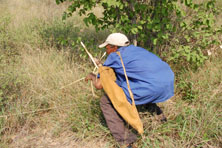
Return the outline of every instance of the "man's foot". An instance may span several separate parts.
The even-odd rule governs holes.
[[[130,144],[125,148],[137,148],[135,145],[131,144]]]
[[[167,122],[167,119],[163,113],[159,114],[161,115],[155,115],[157,116],[157,120],[161,122],[162,123]]]
[[[154,113],[157,118],[157,120],[161,122],[162,123],[167,122],[167,119],[164,114],[160,107],[155,103],[148,103],[150,104],[146,104],[145,107],[148,111],[149,112],[153,115],[154,115]]]
[[[120,148],[137,148],[133,143],[132,144],[124,145],[120,146]]]
[[[160,109],[159,105],[158,107],[156,103],[147,103],[149,104],[145,104],[145,106],[146,110],[152,114],[152,115],[155,114],[159,115],[163,113],[164,112]]]

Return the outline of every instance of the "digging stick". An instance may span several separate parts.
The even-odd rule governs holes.
[[[81,44],[91,59],[97,69],[98,67],[98,66],[95,61],[93,57],[89,52],[86,47],[83,43],[82,41]]]

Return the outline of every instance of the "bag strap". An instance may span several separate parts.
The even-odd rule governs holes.
[[[135,103],[133,94],[130,87],[128,77],[126,73],[125,67],[120,53],[119,51],[116,52],[120,57],[123,68],[125,76],[127,83],[129,93],[132,100],[132,105],[136,106],[135,105]]]

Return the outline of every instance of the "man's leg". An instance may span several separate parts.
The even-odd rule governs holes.
[[[107,124],[113,136],[120,145],[127,144],[129,144],[135,142],[137,138],[136,134],[132,133],[125,125],[125,121],[122,118],[117,112],[114,108],[109,98],[106,95],[102,97],[100,101],[100,106],[104,116]]]

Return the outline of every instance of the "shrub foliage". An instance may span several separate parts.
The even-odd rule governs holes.
[[[70,0],[71,2],[66,12],[64,12],[63,19],[72,16],[73,12],[77,11],[80,16],[84,15],[84,21],[86,25],[91,25],[95,26],[96,30],[103,30],[108,28],[114,31],[120,31],[128,35],[133,42],[150,50],[162,56],[168,54],[168,60],[175,62],[179,62],[187,67],[195,68],[202,64],[207,57],[204,54],[204,50],[212,46],[213,44],[218,43],[217,35],[221,30],[215,27],[215,17],[218,13],[218,8],[215,6],[216,0],[208,0],[204,2],[195,3],[193,0],[98,0],[91,0],[87,1],[83,0]],[[92,10],[96,7],[103,7],[103,16],[98,18]],[[57,5],[67,0],[56,0]]]

